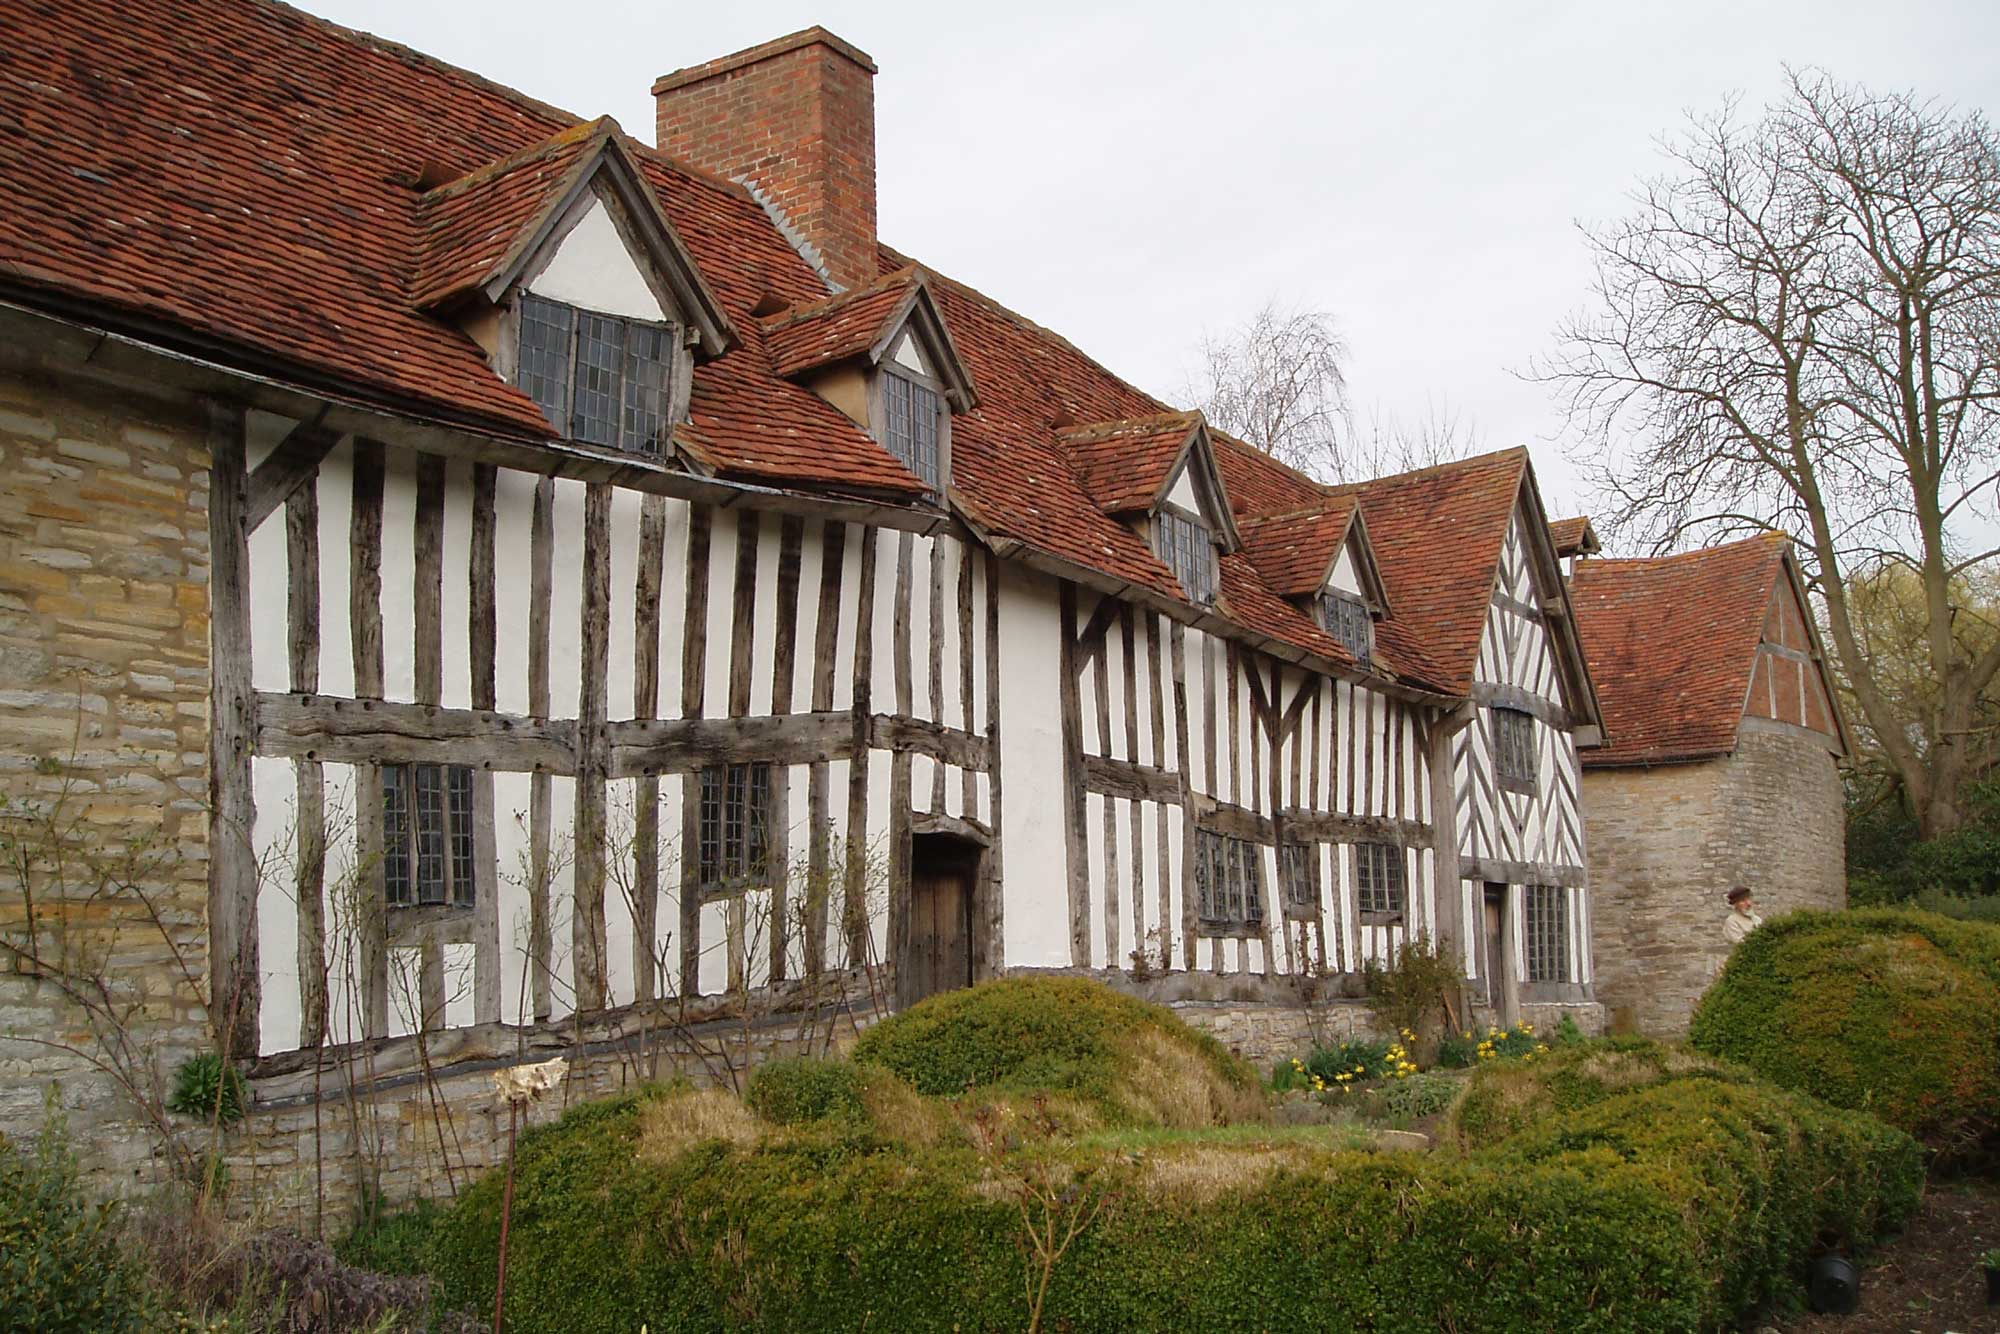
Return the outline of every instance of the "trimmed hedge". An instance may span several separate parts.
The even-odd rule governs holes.
[[[1903,909],[1837,913],[1801,912],[1765,925],[1739,945],[1697,1009],[1689,1034],[1695,1047],[1742,1063],[1778,1085],[1807,1092],[1836,1106],[1869,1111],[1920,1138],[1932,1151],[1947,1156],[1965,1153],[1995,1133],[2000,1112],[2000,928]]]
[[[852,1062],[805,1057],[767,1061],[752,1072],[744,1097],[751,1109],[776,1125],[792,1125],[818,1120],[863,1121],[867,1116],[864,1075]]]
[[[1453,1108],[1443,1134],[1466,1150],[1493,1146],[1517,1134],[1626,1093],[1689,1078],[1740,1084],[1752,1079],[1748,1072],[1697,1054],[1639,1037],[1613,1037],[1569,1044],[1527,1060],[1510,1058],[1477,1068],[1466,1093]]]
[[[1337,1136],[1162,1134],[1142,1149],[1034,1140],[995,1161],[955,1134],[922,1151],[838,1121],[767,1130],[753,1146],[714,1138],[663,1161],[635,1155],[652,1099],[683,1095],[649,1091],[587,1106],[520,1141],[507,1301],[511,1328],[576,1330],[1005,1330],[1027,1324],[1021,1215],[1011,1183],[1037,1172],[1109,1201],[1056,1268],[1043,1320],[1049,1329],[1298,1327],[1390,1331],[1719,1331],[1756,1306],[1796,1291],[1796,1276],[1821,1239],[1865,1242],[1913,1208],[1921,1182],[1921,1154],[1911,1139],[1875,1121],[1762,1086],[1693,1079],[1617,1094],[1481,1151],[1461,1156],[1344,1152]],[[449,1304],[490,1311],[503,1177],[492,1172],[468,1191],[434,1234],[430,1267]]]
[[[854,1062],[887,1068],[924,1095],[957,1096],[972,1090],[1007,1092],[1055,1091],[1094,1106],[1112,1120],[1129,1124],[1189,1127],[1263,1119],[1264,1096],[1256,1073],[1212,1038],[1189,1027],[1169,1011],[1080,977],[1003,978],[935,996],[866,1030],[852,1051]]]

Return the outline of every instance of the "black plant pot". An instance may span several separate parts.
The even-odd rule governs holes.
[[[2000,1307],[2000,1267],[1989,1266],[1984,1269],[1986,1281],[1988,1307]]]

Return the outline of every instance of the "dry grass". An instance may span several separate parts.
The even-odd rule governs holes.
[[[1129,1036],[1117,1083],[1117,1099],[1123,1109],[1139,1121],[1175,1129],[1195,1129],[1219,1125],[1260,1123],[1268,1119],[1268,1108],[1261,1088],[1233,1086],[1166,1032],[1146,1027]]]
[[[962,1137],[961,1128],[946,1105],[918,1093],[905,1082],[888,1071],[871,1071],[863,1090],[863,1099],[871,1125],[880,1135],[919,1149],[930,1149],[943,1142]]]
[[[1275,1148],[1254,1149],[1204,1145],[1191,1145],[1171,1154],[1146,1156],[1138,1170],[1137,1187],[1151,1196],[1209,1205],[1226,1195],[1251,1190],[1263,1184],[1281,1168],[1301,1165],[1302,1155]]]
[[[667,1163],[698,1143],[720,1139],[745,1148],[757,1142],[762,1128],[756,1116],[733,1094],[712,1088],[667,1094],[647,1104],[640,1112],[640,1135],[636,1152],[640,1158],[659,1163]]]

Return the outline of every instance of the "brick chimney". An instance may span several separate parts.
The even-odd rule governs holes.
[[[655,83],[658,146],[665,154],[728,178],[749,182],[840,287],[860,286],[878,277],[873,78],[877,66],[868,55],[822,28],[813,27],[749,49],[660,77]]]

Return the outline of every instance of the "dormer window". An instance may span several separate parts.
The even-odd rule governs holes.
[[[679,348],[678,330],[672,325],[602,314],[523,292],[520,298],[519,384],[540,407],[552,426],[567,439],[649,454],[665,453],[672,428],[673,370]]]
[[[1154,523],[1154,549],[1160,559],[1176,576],[1191,603],[1206,606],[1214,601],[1217,590],[1217,564],[1215,542],[1208,526],[1198,518],[1178,508],[1163,506],[1156,512]]]
[[[942,489],[943,440],[948,416],[943,396],[932,383],[893,363],[879,370],[884,446],[935,494]]]
[[[1372,656],[1373,634],[1373,617],[1366,603],[1360,598],[1348,593],[1329,589],[1319,594],[1318,609],[1320,623],[1327,633],[1344,647],[1360,663],[1367,664]]]

